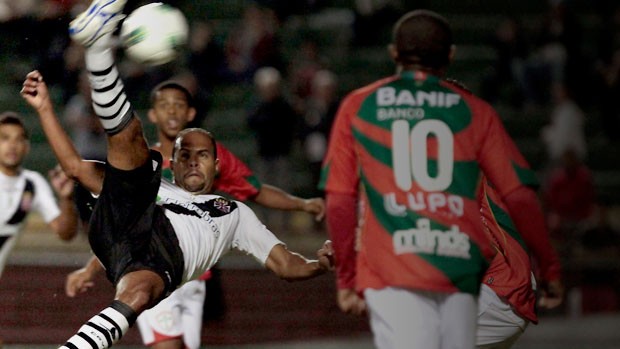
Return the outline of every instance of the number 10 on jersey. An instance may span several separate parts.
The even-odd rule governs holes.
[[[428,192],[437,191],[442,191],[448,188],[452,182],[454,162],[454,140],[453,133],[445,122],[431,119],[418,121],[411,129],[407,120],[397,120],[393,122],[391,127],[392,139],[392,160],[395,179],[397,186],[404,191],[410,191],[414,180],[421,189]],[[437,175],[433,177],[428,172],[428,156],[427,141],[430,135],[434,135],[437,142]]]

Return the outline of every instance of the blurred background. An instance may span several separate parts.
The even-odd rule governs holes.
[[[619,347],[620,269],[620,7],[617,0],[532,0],[510,1],[478,0],[261,0],[164,0],[182,10],[190,22],[191,36],[183,55],[174,63],[157,67],[143,67],[121,57],[120,67],[130,99],[144,121],[150,142],[157,140],[154,129],[146,119],[150,90],[159,82],[174,77],[194,92],[199,113],[195,125],[211,130],[218,139],[254,170],[262,182],[274,184],[302,197],[322,196],[315,186],[333,117],[340,99],[350,91],[395,72],[386,50],[394,21],[407,11],[423,7],[443,14],[453,26],[458,55],[447,74],[496,107],[509,133],[538,175],[541,195],[554,243],[564,264],[567,299],[560,309],[543,313],[540,326],[531,326],[518,344],[530,348],[555,348]],[[41,70],[50,87],[59,116],[85,158],[105,159],[105,139],[92,112],[83,73],[83,50],[69,41],[67,30],[69,21],[88,6],[89,0],[0,0],[0,109],[16,111],[24,116],[31,131],[32,148],[24,167],[46,173],[56,162],[36,119],[18,94],[25,75],[34,68]],[[208,305],[203,340],[205,346],[230,346],[298,340],[298,346],[317,341],[322,348],[365,347],[370,345],[367,321],[340,314],[335,304],[334,279],[330,276],[295,285],[280,282],[245,257],[233,254],[221,261],[221,293]],[[99,280],[100,287],[87,297],[71,300],[63,295],[64,275],[87,260],[89,251],[84,233],[70,243],[58,242],[37,216],[33,216],[0,282],[0,336],[7,345],[59,343],[112,296],[112,288],[104,279]],[[267,211],[258,213],[291,248],[311,255],[327,236],[323,224],[302,213],[271,217]],[[278,121],[282,137],[265,137],[251,121],[255,109],[269,101],[261,89],[263,79],[256,76],[267,76],[278,82],[275,95],[290,106],[289,120]],[[287,163],[286,173],[275,177],[263,172],[266,148],[279,148]],[[140,345],[136,329],[121,344]],[[148,2],[128,0],[127,12]]]

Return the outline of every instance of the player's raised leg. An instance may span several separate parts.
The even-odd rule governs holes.
[[[78,16],[70,25],[69,32],[73,40],[86,46],[85,61],[88,72],[94,109],[108,135],[108,165],[118,170],[133,170],[145,164],[149,156],[149,150],[138,118],[134,117],[134,113],[125,91],[114,61],[113,34],[124,15],[122,13],[126,0],[94,0],[86,11]],[[163,291],[163,281],[156,273],[146,270],[138,270],[128,274],[116,283],[116,296],[113,302],[83,325],[62,347],[70,349],[85,348],[89,349],[108,348],[118,341],[135,322],[137,314],[149,306],[153,299],[158,299]],[[102,237],[103,241],[116,241],[117,237],[98,232]],[[95,244],[104,249],[116,247],[113,245]],[[94,241],[89,232],[89,240]],[[107,258],[111,255],[101,254]],[[114,261],[108,260],[111,266]]]
[[[128,170],[136,168],[145,163],[148,157],[148,147],[143,135],[140,120],[134,117],[134,112],[125,92],[124,87],[114,60],[114,38],[113,33],[124,16],[122,12],[127,0],[94,0],[86,11],[78,16],[70,23],[69,32],[72,40],[86,47],[85,56],[86,67],[88,71],[94,110],[108,135],[108,163],[117,169]]]

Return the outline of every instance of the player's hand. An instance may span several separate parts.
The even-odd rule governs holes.
[[[322,248],[317,251],[317,255],[320,266],[325,270],[334,270],[334,253],[332,243],[330,240],[326,240]]]
[[[359,316],[365,315],[367,312],[367,308],[365,300],[360,297],[354,289],[339,289],[337,293],[337,299],[338,305],[342,312]]]
[[[39,111],[45,108],[51,108],[52,106],[47,87],[40,72],[36,70],[27,74],[27,75],[20,93],[25,100],[36,110]]]
[[[303,211],[314,215],[316,221],[320,221],[324,218],[325,212],[325,202],[323,198],[311,198],[309,199],[305,199],[303,205]]]
[[[56,193],[62,198],[71,198],[73,194],[74,188],[74,182],[67,176],[58,164],[54,169],[50,170],[48,174],[51,184]]]
[[[93,277],[92,273],[85,267],[74,271],[69,274],[66,279],[65,288],[66,295],[69,297],[75,297],[76,295],[84,293],[94,286]]]
[[[562,303],[564,295],[564,288],[562,282],[559,280],[554,280],[542,285],[542,293],[538,303],[540,307],[548,309],[552,309],[558,307]]]

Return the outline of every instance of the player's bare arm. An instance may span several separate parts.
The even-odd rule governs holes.
[[[68,275],[65,284],[65,292],[68,297],[74,297],[79,294],[84,293],[95,285],[93,279],[99,273],[103,271],[103,268],[98,259],[93,255],[84,267],[74,271]]]
[[[306,212],[314,215],[316,220],[318,221],[322,220],[325,212],[325,204],[323,198],[316,198],[304,199],[290,194],[277,187],[267,184],[263,184],[258,194],[254,199],[255,202],[266,207],[285,210],[297,210]]]
[[[28,73],[22,87],[21,94],[28,104],[34,108],[38,115],[43,129],[48,139],[49,143],[65,174],[71,178],[78,181],[88,190],[94,193],[100,193],[103,180],[103,164],[93,161],[87,161],[83,160],[75,148],[71,140],[64,130],[57,117],[54,111],[47,87],[40,72],[36,71]]]
[[[309,260],[297,253],[288,250],[284,245],[280,244],[274,246],[269,255],[265,264],[267,268],[274,272],[279,277],[288,281],[292,281],[305,280],[325,273],[333,268],[333,249],[330,241],[326,241],[321,249],[317,251],[318,260]]]

